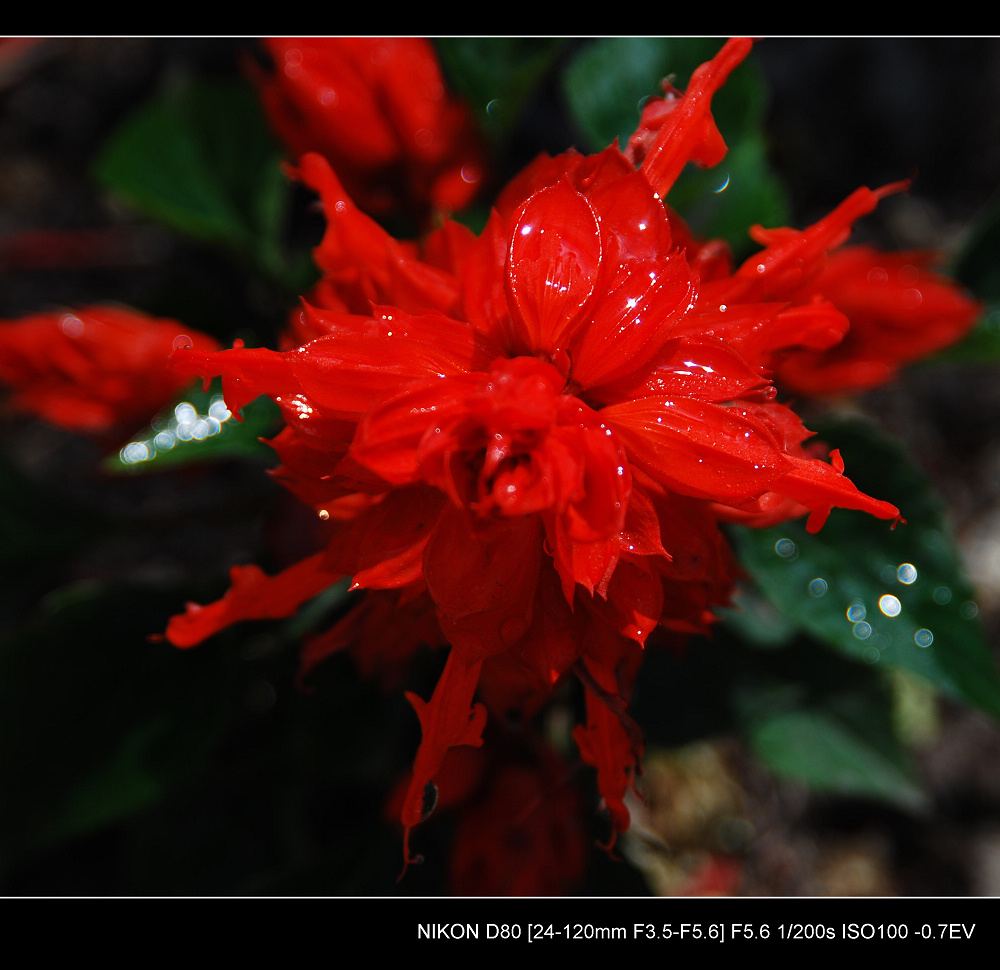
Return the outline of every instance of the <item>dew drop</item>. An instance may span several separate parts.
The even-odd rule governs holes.
[[[774,548],[777,555],[786,559],[794,557],[797,553],[797,548],[794,541],[788,538],[782,538],[776,542]]]
[[[82,335],[84,328],[84,323],[80,318],[72,314],[65,314],[60,317],[59,326],[63,333],[70,337],[76,338]]]
[[[972,601],[967,601],[962,603],[959,610],[961,617],[965,619],[973,619],[978,615],[979,609],[977,604]]]
[[[421,810],[421,820],[426,820],[433,812],[437,805],[439,793],[437,786],[433,782],[428,781],[424,789]]]
[[[891,594],[884,594],[879,601],[879,608],[883,614],[889,617],[897,617],[901,611],[901,602],[897,597]]]

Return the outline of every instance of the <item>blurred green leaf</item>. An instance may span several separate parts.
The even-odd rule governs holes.
[[[936,354],[925,362],[928,365],[941,362],[952,363],[995,363],[1000,360],[1000,303],[995,303],[987,308],[977,325],[967,336],[957,343]]]
[[[282,153],[267,128],[253,92],[247,84],[199,81],[146,104],[115,133],[96,162],[95,175],[101,183],[147,216],[191,237],[222,248],[263,270],[273,281],[290,281],[296,273],[285,266],[280,239],[291,192],[280,166]]]
[[[669,196],[669,204],[680,212],[702,237],[726,239],[738,261],[760,248],[748,236],[748,229],[757,223],[769,228],[787,225],[790,217],[790,206],[782,182],[770,171],[763,134],[756,131],[731,144],[724,160],[713,169],[700,169],[690,166],[682,174]]]
[[[733,529],[733,538],[740,558],[762,592],[802,630],[863,664],[909,670],[922,676],[939,688],[1000,717],[1000,678],[977,617],[977,607],[936,492],[900,446],[858,421],[829,421],[818,427],[820,438],[843,452],[847,474],[861,490],[896,504],[908,521],[892,531],[888,523],[854,511],[835,509],[819,534],[809,535],[800,520],[769,529]]]
[[[902,748],[893,738],[882,707],[863,695],[851,694],[829,700],[824,707],[809,709],[798,708],[779,695],[769,698],[773,705],[763,716],[752,719],[747,732],[751,743],[759,757],[777,774],[802,781],[819,790],[884,799],[911,808],[925,807],[927,799],[916,782]]]
[[[662,94],[660,81],[669,74],[683,69],[694,57],[692,45],[704,43],[672,38],[606,38],[597,40],[577,52],[563,74],[562,82],[563,92],[575,121],[587,139],[586,150],[600,151],[617,139],[621,148],[625,147],[639,120],[643,103],[648,97]],[[701,61],[696,61],[687,67],[688,74]]]
[[[777,774],[804,782],[818,790],[883,799],[913,809],[926,806],[926,798],[917,781],[909,756],[894,729],[892,696],[887,684],[869,671],[827,654],[817,645],[803,640],[794,649],[766,655],[755,674],[735,686],[735,700],[741,727],[758,756]]]
[[[711,640],[691,640],[683,657],[656,649],[649,650],[629,709],[643,726],[650,745],[673,747],[727,733],[741,733],[771,770],[820,790],[887,800],[912,809],[925,803],[905,748],[894,730],[893,694],[877,670],[848,661],[802,635],[791,641],[749,644],[733,635],[729,623],[715,632]]]
[[[476,118],[485,133],[497,142],[504,139],[520,118],[523,110],[540,80],[550,68],[567,42],[561,38],[450,37],[434,39],[445,70],[454,88],[472,108]]]
[[[207,390],[202,389],[201,382],[188,389],[179,400],[163,410],[144,431],[114,454],[107,457],[103,464],[107,471],[117,474],[166,470],[188,464],[243,459],[266,462],[274,458],[274,453],[261,439],[271,437],[281,426],[280,409],[271,399],[261,396],[243,408],[241,420],[226,409],[221,391],[221,383],[217,378]]]
[[[957,279],[968,287],[977,297],[993,302],[1000,300],[1000,208],[1000,195],[997,195],[977,222],[966,244],[954,263],[953,271]]]
[[[746,233],[753,223],[776,227],[787,223],[790,209],[783,187],[768,165],[762,126],[767,97],[763,79],[751,57],[734,70],[724,87],[713,98],[713,114],[730,151],[715,169],[699,170],[690,165],[670,192],[669,202],[700,235],[725,238],[740,257],[754,248]],[[574,119],[588,138],[590,150],[602,150],[616,138],[623,148],[637,126],[644,99],[661,93],[660,80],[670,76],[675,87],[683,89],[695,68],[712,58],[723,45],[721,39],[664,38],[608,38],[599,40],[579,51],[564,73],[563,88]]]

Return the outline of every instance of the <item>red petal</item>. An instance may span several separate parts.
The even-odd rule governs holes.
[[[340,577],[327,571],[324,564],[324,555],[320,552],[270,578],[254,565],[232,567],[230,572],[231,586],[223,598],[209,605],[188,604],[186,613],[172,617],[166,631],[166,638],[177,647],[191,647],[236,622],[248,619],[272,619],[290,616],[305,601],[325,589]]]
[[[415,761],[413,775],[403,807],[402,822],[405,828],[404,857],[406,865],[412,862],[409,847],[410,830],[429,815],[436,803],[437,793],[434,783],[448,749],[460,745],[482,746],[481,734],[486,722],[486,710],[482,704],[471,705],[483,661],[470,663],[462,652],[453,648],[430,702],[426,702],[410,691],[406,694],[417,714],[421,725],[422,737]]]
[[[765,392],[770,383],[729,345],[720,340],[697,341],[677,338],[669,340],[645,367],[621,379],[588,392],[608,402],[622,401],[651,396],[682,397],[714,403],[738,400],[753,392]]]
[[[483,383],[483,375],[476,374],[412,383],[400,392],[376,404],[359,423],[351,453],[357,461],[393,484],[405,484],[421,479],[421,444],[427,434],[436,432],[453,450],[461,445],[448,433],[453,422],[466,416],[465,402]],[[444,489],[447,485],[440,476],[431,475],[426,479]]]
[[[711,98],[722,86],[730,73],[748,54],[752,45],[750,39],[734,38],[728,41],[713,59],[697,68],[691,77],[684,96],[665,119],[653,147],[642,162],[642,170],[651,185],[664,199],[686,163],[694,158],[704,166],[720,162],[725,147],[718,137],[710,111]],[[713,150],[706,153],[706,147]]]
[[[774,482],[774,490],[791,498],[813,511],[806,525],[809,532],[817,532],[825,522],[832,507],[837,507],[861,510],[882,519],[901,520],[900,510],[891,503],[875,499],[860,492],[849,479],[842,474],[843,462],[839,462],[839,468],[818,459],[799,458],[789,455],[795,469]],[[831,457],[836,463],[839,459],[839,452],[831,452]]]
[[[744,408],[727,407],[686,399],[652,397],[608,406],[600,412],[601,416],[620,436],[632,461],[658,481],[681,494],[724,501],[737,501],[762,492],[789,469],[789,463],[771,433]]]
[[[422,558],[424,550],[447,500],[439,491],[424,486],[391,490],[383,500],[363,513],[339,532],[325,554],[324,566],[331,571],[353,576],[353,588],[396,588],[420,581],[423,575]]]
[[[624,804],[625,791],[632,784],[642,753],[642,740],[633,721],[628,717],[616,668],[622,666],[629,690],[641,655],[638,647],[619,637],[603,639],[597,634],[592,645],[595,651],[583,656],[586,690],[587,726],[578,725],[572,734],[583,760],[597,769],[599,789],[611,817],[612,833],[607,849],[611,849],[618,833],[627,831],[630,823],[629,811]]]
[[[678,248],[672,241],[670,223],[662,201],[642,174],[628,169],[628,174],[605,177],[585,187],[575,182],[584,193],[600,219],[603,250],[603,266],[616,267],[624,261],[660,260]],[[608,159],[599,174],[616,174],[615,155],[609,156],[610,149],[596,157]]]
[[[615,380],[640,368],[658,352],[679,320],[693,307],[696,299],[696,286],[686,261],[681,253],[652,262],[645,261],[622,264],[613,277],[602,279],[602,292],[595,300],[587,326],[576,335],[570,350],[573,380],[587,389]]]
[[[601,261],[601,234],[596,216],[588,201],[565,180],[536,193],[521,207],[511,236],[507,282],[511,302],[519,314],[533,352],[551,352],[564,345],[566,337],[580,318],[592,295]]]
[[[859,188],[827,216],[803,231],[789,229],[765,230],[756,225],[750,232],[756,241],[766,243],[766,248],[743,263],[732,278],[728,298],[743,302],[784,298],[797,287],[805,283],[822,268],[822,257],[847,239],[856,220],[874,210],[880,198],[907,189],[909,182],[898,182],[873,191],[865,187]]]
[[[450,642],[461,648],[466,657],[480,659],[508,649],[530,627],[542,552],[542,526],[535,516],[503,520],[487,531],[474,531],[472,518],[464,511],[448,504],[424,552],[424,574],[431,595],[438,607],[442,629]]]

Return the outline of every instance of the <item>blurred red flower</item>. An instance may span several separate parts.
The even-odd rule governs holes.
[[[274,71],[260,79],[261,98],[271,124],[295,159],[308,152],[318,152],[330,162],[359,206],[377,217],[402,212],[424,222],[433,209],[449,213],[466,206],[483,183],[485,155],[469,108],[447,91],[432,44],[423,38],[389,38],[318,37],[314,38],[269,38],[264,43],[275,63]]]
[[[892,379],[901,367],[950,345],[968,333],[982,314],[983,306],[966,295],[953,281],[933,270],[936,254],[920,251],[882,252],[866,246],[855,246],[833,253],[817,277],[805,287],[801,300],[817,293],[829,300],[850,320],[850,328],[842,341],[824,352],[804,348],[786,351],[774,361],[777,378],[789,391],[802,394],[817,394],[864,391]]]
[[[206,352],[218,349],[218,342],[173,320],[153,318],[127,307],[93,306],[80,309],[33,314],[16,320],[0,321],[0,382],[8,391],[8,402],[18,410],[38,416],[61,427],[105,441],[116,436],[126,436],[146,423],[188,383],[188,378],[165,366],[172,352],[181,344]]]

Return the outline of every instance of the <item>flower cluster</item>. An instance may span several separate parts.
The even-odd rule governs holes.
[[[295,158],[310,151],[322,154],[334,165],[355,200],[365,211],[381,216],[403,211],[423,221],[432,209],[449,212],[463,208],[480,188],[484,174],[484,150],[470,112],[461,102],[447,93],[434,50],[428,41],[418,38],[272,38],[265,42],[275,69],[260,80],[262,104],[273,127]]]
[[[448,220],[419,243],[396,241],[359,207],[350,164],[307,152],[294,174],[320,195],[328,226],[314,257],[323,278],[293,318],[283,350],[180,348],[172,363],[180,375],[221,376],[227,405],[235,411],[263,393],[279,404],[287,424],[271,443],[281,462],[275,475],[316,511],[327,532],[324,549],[273,577],[254,566],[235,567],[225,597],[172,618],[166,637],[187,648],[239,620],[283,617],[343,576],[365,595],[333,628],[307,642],[302,674],[336,651],[351,649],[369,671],[393,671],[424,644],[447,652],[445,668],[429,700],[409,693],[423,736],[399,808],[409,862],[411,830],[431,812],[453,776],[454,752],[483,745],[486,725],[528,723],[565,680],[575,677],[585,694],[586,718],[572,734],[582,760],[593,767],[611,825],[609,844],[630,825],[624,798],[640,767],[643,737],[627,706],[649,637],[707,633],[739,574],[719,523],[771,524],[807,513],[810,532],[820,529],[834,505],[896,522],[900,510],[854,488],[839,453],[808,442],[811,434],[778,395],[773,378],[802,391],[871,385],[905,359],[970,327],[978,308],[917,258],[841,248],[856,220],[904,185],[858,190],[828,216],[807,229],[753,230],[764,249],[736,268],[723,243],[698,241],[665,201],[684,164],[715,165],[727,150],[710,111],[711,98],[751,46],[735,39],[693,74],[688,89],[651,102],[627,148],[539,158],[502,191],[480,236]],[[554,755],[533,749],[495,769],[507,779],[452,796],[487,826],[511,817],[516,799],[558,798],[538,783]],[[932,336],[889,352],[878,335],[887,328]],[[350,120],[352,138],[367,136]]]

